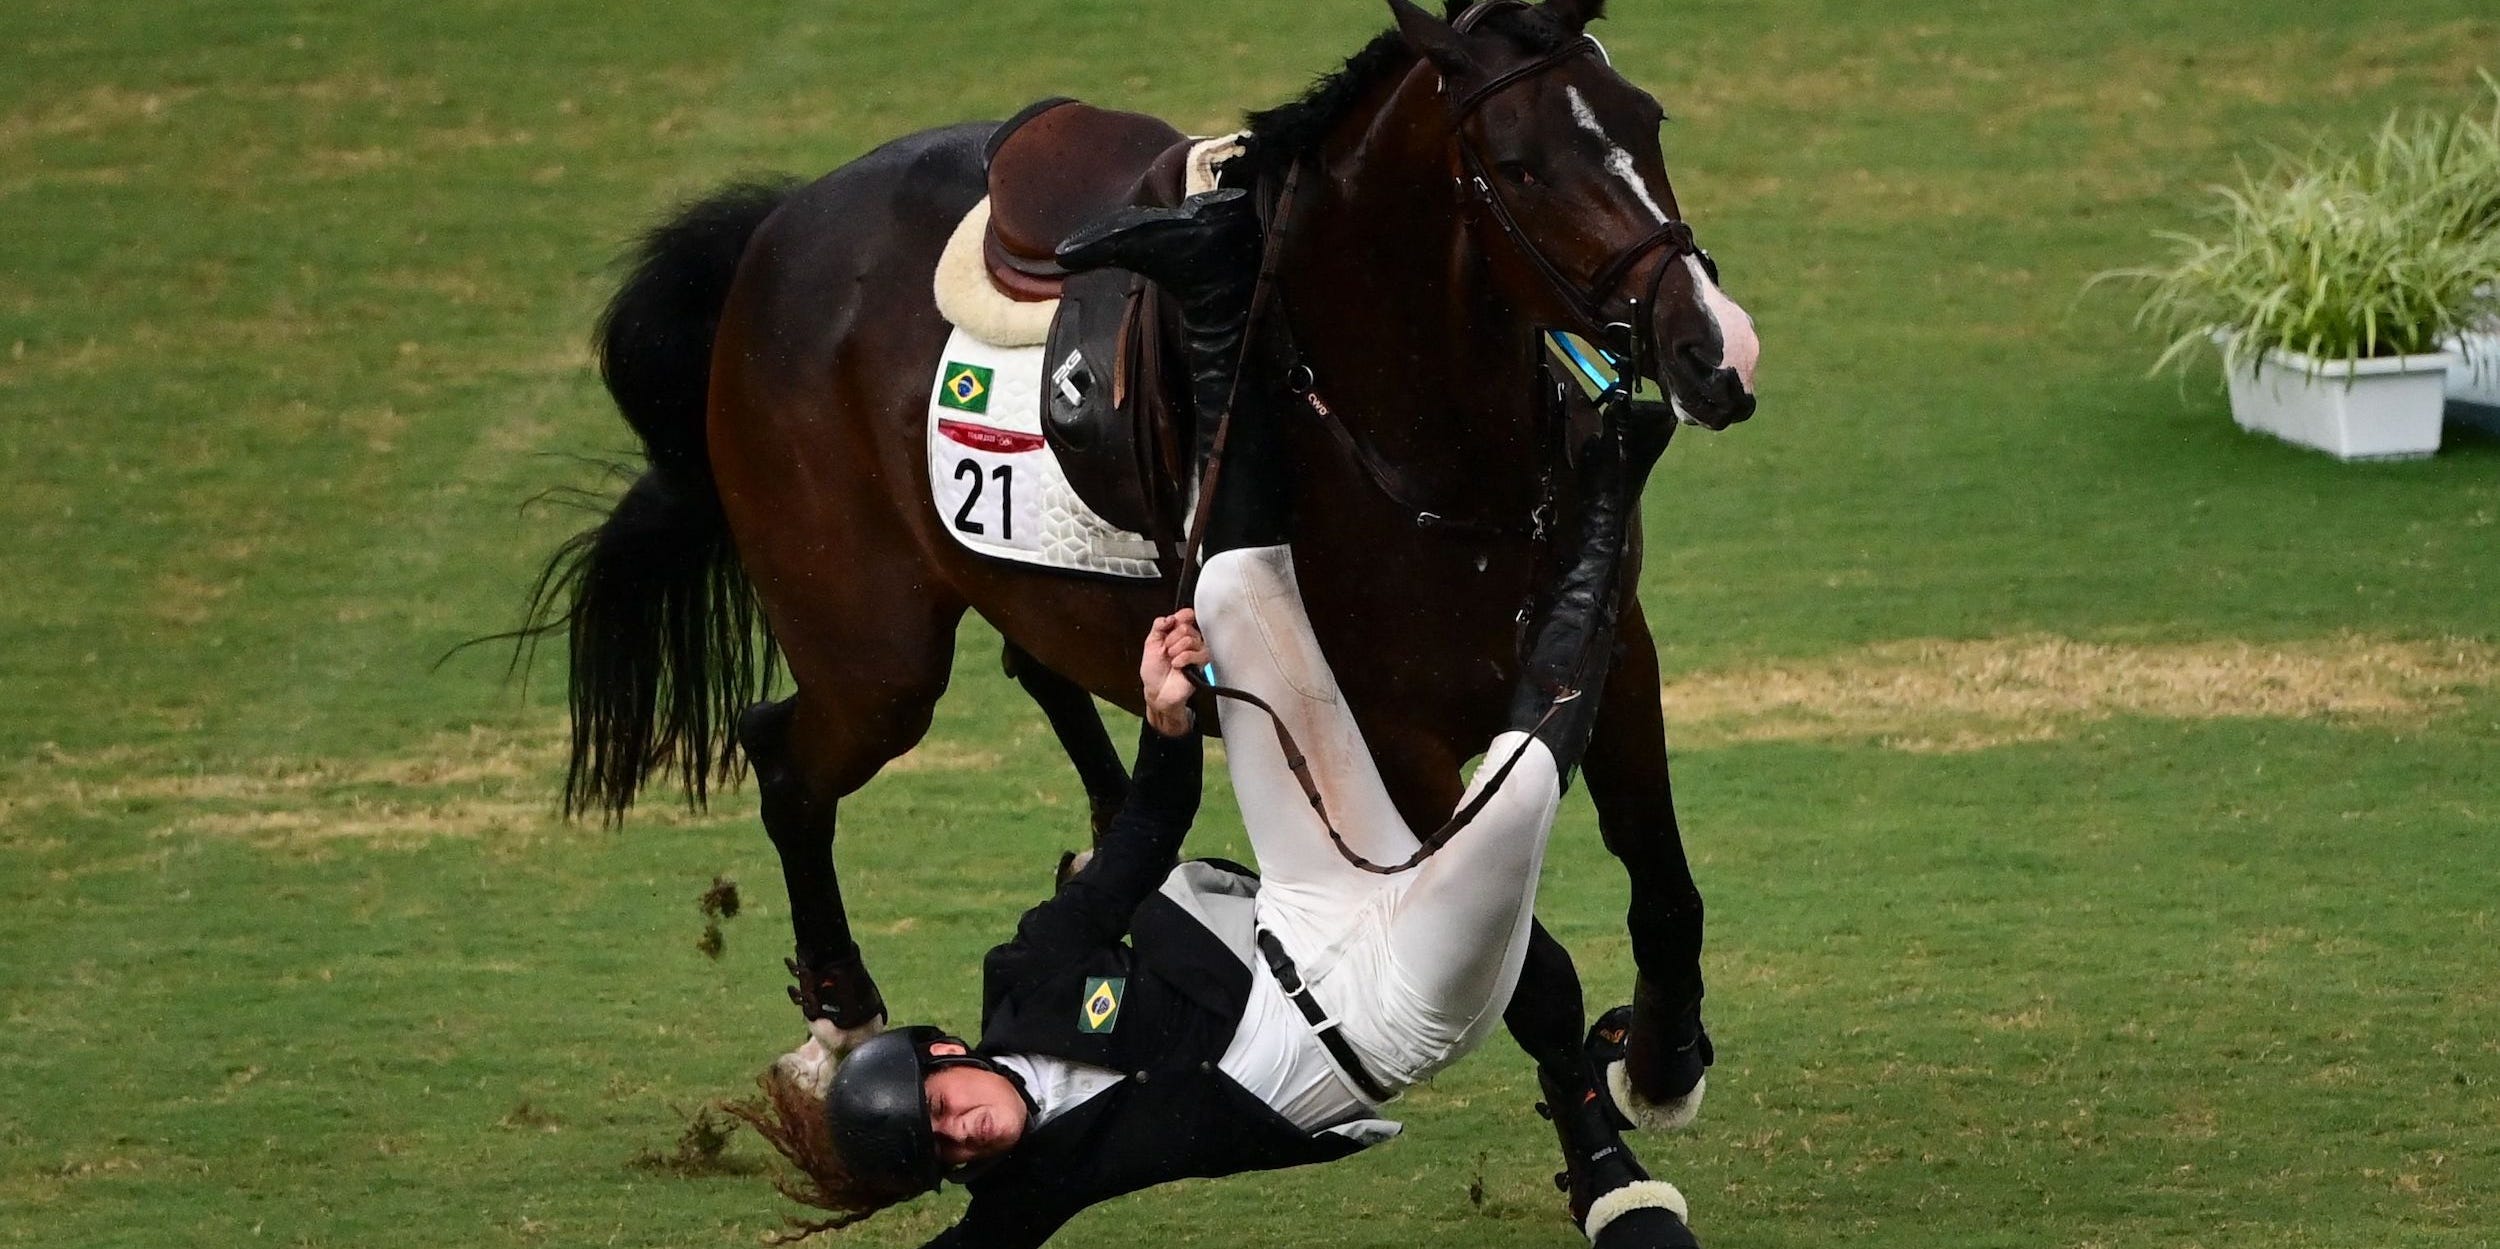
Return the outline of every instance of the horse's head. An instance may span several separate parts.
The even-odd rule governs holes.
[[[1751,318],[1718,287],[1716,268],[1681,218],[1658,138],[1664,112],[1651,96],[1622,77],[1582,28],[1602,10],[1603,0],[1483,0],[1448,22],[1404,0],[1389,0],[1404,41],[1435,75],[1448,165],[1470,214],[1469,235],[1510,302],[1542,325],[1577,333],[1608,349],[1665,390],[1679,419],[1715,430],[1746,419],[1755,408],[1754,375],[1759,349]]]

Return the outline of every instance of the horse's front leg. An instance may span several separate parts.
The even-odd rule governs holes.
[[[1630,887],[1627,922],[1637,973],[1625,1059],[1604,1074],[1623,1112],[1643,1127],[1673,1129],[1688,1125],[1700,1106],[1713,1049],[1701,1019],[1703,904],[1683,848],[1673,805],[1655,645],[1636,600],[1625,607],[1615,657],[1583,768],[1605,843],[1627,869]]]
[[[1539,1113],[1554,1124],[1567,1168],[1555,1178],[1566,1195],[1572,1220],[1598,1249],[1692,1249],[1698,1243],[1689,1229],[1686,1199],[1672,1184],[1652,1178],[1622,1136],[1620,1123],[1606,1111],[1598,1048],[1583,1040],[1585,1009],[1578,975],[1569,954],[1539,922],[1533,922],[1520,978],[1504,1017],[1510,1033],[1537,1064],[1540,1094]]]

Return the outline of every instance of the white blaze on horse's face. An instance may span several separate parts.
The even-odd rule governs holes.
[[[1759,341],[1749,314],[1725,294],[1702,266],[1698,258],[1688,255],[1680,259],[1688,268],[1695,289],[1699,291],[1703,308],[1718,328],[1722,339],[1722,366],[1735,371],[1748,394],[1753,393],[1759,354]]]
[[[1658,222],[1666,221],[1667,214],[1636,167],[1631,152],[1610,135],[1576,86],[1568,86],[1566,93],[1576,123],[1605,146],[1607,153],[1604,164],[1608,171],[1629,185],[1635,195]]]
[[[1721,290],[1694,256],[1680,257],[1703,311],[1720,334],[1722,346],[1721,366],[1736,372],[1746,392],[1752,394],[1760,347],[1750,316]],[[1575,122],[1606,147],[1605,169],[1623,182],[1660,223],[1669,217],[1637,168],[1630,150],[1608,133],[1591,106],[1575,85],[1565,89]]]

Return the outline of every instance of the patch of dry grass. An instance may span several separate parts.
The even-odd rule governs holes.
[[[2460,690],[2500,685],[2500,647],[2468,641],[2415,642],[2348,636],[2268,646],[2235,641],[2142,645],[2091,643],[2046,634],[1993,639],[1897,641],[1815,661],[1689,674],[1661,690],[1671,728],[1683,744],[1789,740],[1874,740],[1890,748],[1920,752],[1959,752],[2059,738],[2081,725],[2122,715],[2179,719],[2331,717],[2382,722],[2418,723],[2456,702]]]
[[[476,728],[429,737],[404,754],[376,759],[275,757],[217,770],[186,765],[179,760],[125,747],[77,755],[46,746],[22,762],[0,804],[0,840],[30,844],[49,820],[139,806],[169,806],[163,829],[169,833],[239,838],[271,847],[349,840],[403,842],[441,836],[475,836],[554,823],[550,778],[560,768],[564,734],[561,721],[551,718],[523,729]]]
[[[34,107],[0,116],[0,151],[19,146],[33,140],[73,136],[91,136],[120,127],[161,122],[177,106],[200,94],[198,88],[155,87],[139,91],[112,84],[98,84],[72,96],[47,100]]]
[[[269,850],[315,851],[340,841],[396,847],[439,838],[534,837],[563,828],[555,805],[568,736],[560,713],[519,728],[476,727],[429,737],[402,754],[378,758],[273,757],[220,768],[202,768],[165,755],[124,747],[80,754],[43,746],[17,766],[0,797],[0,843],[28,851],[56,841],[44,829],[54,820],[136,807],[165,808],[159,835],[235,839]],[[1003,763],[1000,753],[932,740],[888,766],[890,772],[913,773],[987,771]],[[736,817],[720,812],[690,812],[655,789],[632,815],[636,824],[667,827],[705,824]]]
[[[2133,645],[2024,634],[1995,640],[1900,640],[1816,660],[1690,674],[1664,686],[1662,697],[1676,740],[1687,747],[1763,741],[1847,741],[1918,753],[1958,753],[2057,739],[2117,715],[2177,719],[2326,717],[2373,724],[2419,724],[2459,701],[2461,691],[2500,685],[2500,647],[2465,641],[2418,642],[2348,636],[2268,646],[2241,642]],[[270,850],[314,851],[341,842],[403,846],[433,839],[527,836],[561,828],[553,801],[565,747],[565,722],[553,714],[528,726],[440,733],[397,755],[379,758],[274,757],[216,769],[125,748],[79,755],[44,747],[22,762],[0,800],[0,840],[28,850],[46,842],[51,820],[136,807],[165,807],[160,835],[237,839]],[[885,769],[905,775],[996,770],[1005,760],[995,751],[932,739]],[[672,827],[727,818],[656,800],[636,808],[636,822]]]
[[[888,765],[883,771],[906,774],[995,770],[1003,760],[997,752],[970,747],[961,743],[933,738],[925,741]]]

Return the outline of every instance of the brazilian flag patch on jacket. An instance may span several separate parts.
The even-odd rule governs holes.
[[[1080,1021],[1080,1031],[1089,1034],[1109,1033],[1115,1028],[1125,989],[1125,977],[1089,978],[1086,983]]]

